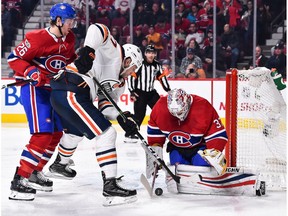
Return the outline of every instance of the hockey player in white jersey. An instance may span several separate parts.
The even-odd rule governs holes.
[[[109,120],[116,119],[125,132],[132,135],[135,134],[138,128],[131,113],[127,112],[124,113],[127,118],[126,122],[117,112],[117,111],[98,89],[97,85],[94,83],[93,78],[96,78],[116,102],[124,90],[125,78],[135,71],[141,66],[143,58],[139,48],[131,44],[119,45],[110,33],[106,25],[96,23],[90,26],[88,29],[83,48],[80,49],[79,56],[74,62],[75,66],[72,65],[51,83],[52,90],[51,99],[52,106],[61,117],[65,133],[62,138],[59,145],[57,158],[49,168],[51,176],[58,176],[70,179],[76,176],[76,171],[70,168],[70,158],[76,149],[78,144],[85,136],[89,139],[94,139],[96,144],[96,157],[102,171],[103,183],[103,195],[107,198],[103,205],[112,205],[136,201],[136,190],[130,190],[122,188],[117,184],[117,159],[115,143],[116,139],[116,131],[112,126]],[[98,109],[94,106],[93,102],[98,96]]]

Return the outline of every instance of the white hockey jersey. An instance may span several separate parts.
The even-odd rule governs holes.
[[[89,26],[84,43],[84,46],[89,46],[95,50],[95,59],[92,67],[90,71],[85,75],[78,74],[86,81],[90,88],[90,94],[93,101],[98,99],[98,107],[101,112],[110,120],[114,120],[118,116],[118,112],[99,90],[96,84],[93,80],[93,76],[97,79],[110,95],[115,102],[117,103],[120,96],[125,90],[124,79],[120,78],[120,74],[122,67],[122,62],[124,57],[124,53],[121,46],[117,42],[110,33],[108,27],[100,23],[96,23]]]

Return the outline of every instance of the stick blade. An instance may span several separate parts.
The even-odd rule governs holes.
[[[147,191],[150,196],[151,198],[153,194],[153,190],[151,186],[148,181],[148,180],[143,173],[142,175],[141,173],[140,180],[140,181],[143,185]]]

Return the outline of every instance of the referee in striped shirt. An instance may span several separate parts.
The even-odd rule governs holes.
[[[154,81],[157,80],[160,82],[163,88],[166,92],[171,90],[168,81],[166,77],[167,74],[162,69],[162,65],[157,61],[155,59],[157,55],[157,51],[153,45],[148,45],[145,50],[143,64],[136,73],[132,76],[128,77],[128,86],[130,93],[130,98],[134,103],[134,113],[135,117],[138,121],[139,129],[141,125],[146,114],[147,105],[152,109],[153,107],[160,97],[158,93],[154,88]],[[138,140],[137,136],[127,137],[125,136],[124,142],[134,143]]]

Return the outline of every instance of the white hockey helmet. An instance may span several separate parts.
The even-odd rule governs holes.
[[[130,44],[124,44],[123,46],[124,52],[124,56],[125,54],[124,60],[130,57],[131,58],[131,62],[129,66],[126,68],[124,69],[128,69],[134,65],[138,66],[137,67],[136,71],[141,67],[143,59],[142,53],[140,49],[136,45]]]
[[[168,92],[167,101],[168,109],[171,114],[176,117],[181,121],[184,121],[186,118],[189,112],[191,105],[193,101],[193,97],[189,94],[188,94],[183,90],[179,88],[178,90],[177,88]]]

